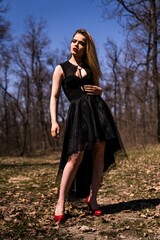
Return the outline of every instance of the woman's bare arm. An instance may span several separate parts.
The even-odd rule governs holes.
[[[52,83],[52,88],[50,101],[50,105],[51,123],[51,133],[52,137],[57,137],[59,135],[60,129],[57,118],[58,104],[58,100],[61,86],[61,82],[63,78],[63,71],[60,65],[58,65],[55,69],[54,74],[53,72]]]

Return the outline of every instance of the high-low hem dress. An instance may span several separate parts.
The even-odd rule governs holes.
[[[56,180],[56,182],[59,186],[63,171],[63,170],[68,160],[71,155],[85,149],[82,161],[78,169],[69,192],[69,196],[76,198],[84,198],[89,195],[92,176],[92,169],[93,159],[92,150],[95,144],[99,142],[106,142],[104,158],[104,167],[103,172],[109,170],[112,165],[115,165],[115,154],[118,152],[123,152],[125,156],[126,153],[114,120],[110,110],[100,95],[88,95],[84,90],[83,85],[94,85],[93,80],[93,75],[91,70],[85,63],[82,67],[87,73],[84,77],[80,77],[76,76],[77,66],[68,61],[67,61],[59,65],[63,68],[64,78],[62,81],[62,87],[64,92],[70,103],[67,118],[62,150],[59,168]]]

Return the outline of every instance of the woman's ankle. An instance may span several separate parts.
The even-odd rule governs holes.
[[[55,215],[63,215],[65,210],[65,201],[59,201],[58,199],[55,209]]]
[[[90,195],[89,198],[90,205],[95,208],[96,207],[98,207],[97,199],[94,195]]]

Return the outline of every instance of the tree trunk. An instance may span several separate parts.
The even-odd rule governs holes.
[[[157,12],[156,1],[154,0],[150,0],[151,10],[152,27],[153,37],[153,42],[152,59],[152,70],[153,80],[155,92],[155,110],[157,118],[157,140],[159,144],[160,142],[160,102],[159,87],[158,70],[157,62],[158,50],[157,46],[158,38],[157,21]]]

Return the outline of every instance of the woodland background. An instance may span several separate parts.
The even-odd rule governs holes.
[[[124,145],[128,148],[138,147],[139,146],[144,147],[150,144],[160,143],[160,66],[160,0],[100,0],[96,2],[101,3],[104,21],[114,17],[127,33],[123,47],[117,46],[114,40],[106,39],[104,50],[103,59],[100,59],[103,75],[103,77],[100,83],[103,89],[103,97],[111,109],[123,139]],[[50,112],[49,105],[53,70],[58,63],[65,61],[68,56],[69,50],[69,43],[64,42],[64,49],[51,50],[51,43],[47,33],[47,26],[45,20],[35,21],[34,16],[28,16],[25,21],[24,33],[18,39],[13,39],[12,34],[12,25],[6,18],[6,14],[9,9],[2,0],[0,0],[0,156],[9,155],[24,156],[40,154],[49,150],[56,150],[61,148],[61,137],[58,141],[51,138],[50,131]],[[68,102],[61,91],[59,102],[59,109],[58,118],[61,125],[61,136],[65,125],[66,115],[68,107]]]

